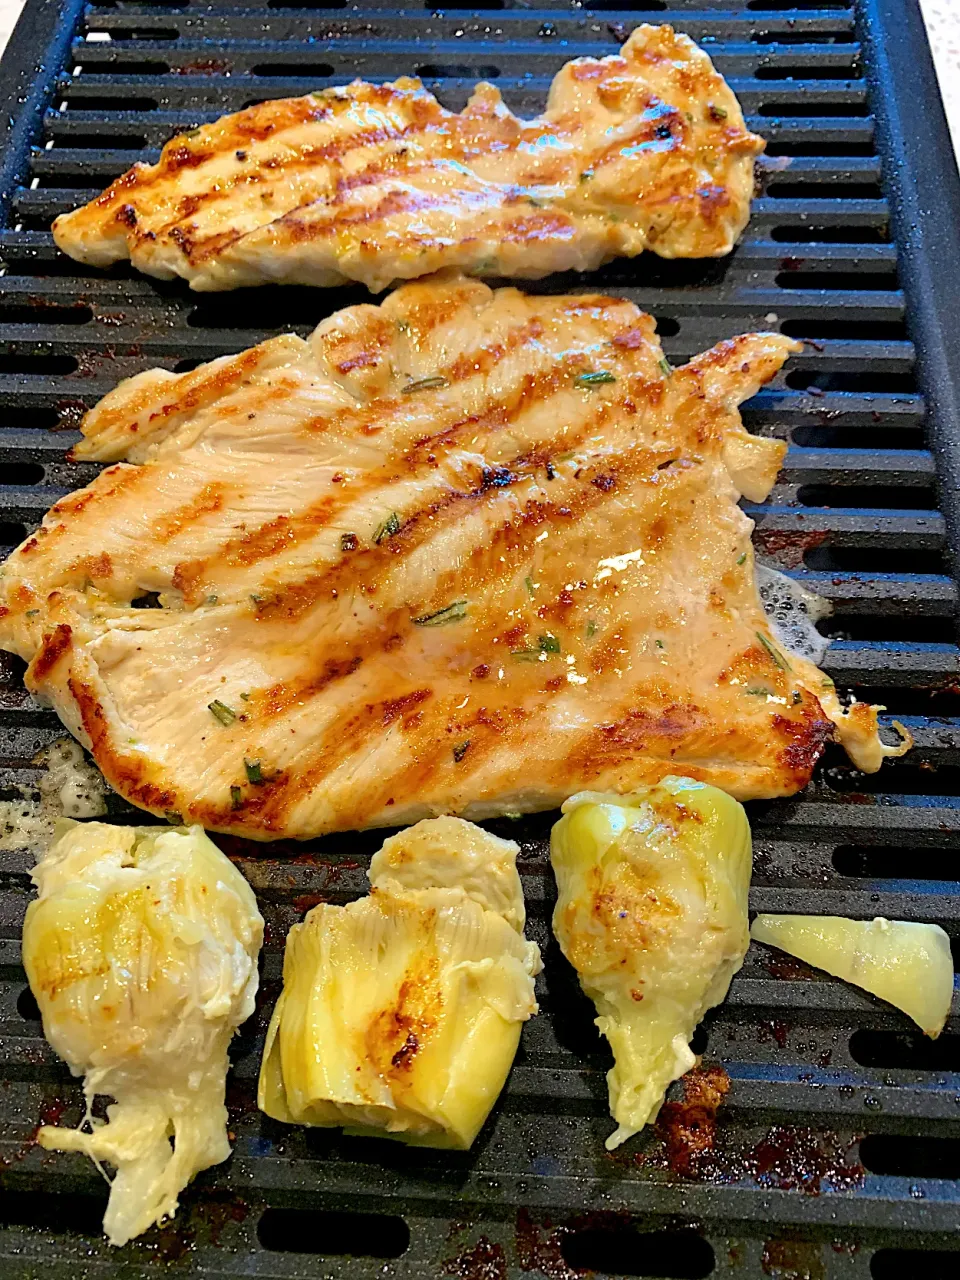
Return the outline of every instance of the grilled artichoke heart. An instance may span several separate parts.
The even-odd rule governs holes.
[[[551,837],[551,857],[560,892],[552,923],[560,946],[598,1010],[597,1026],[610,1043],[616,1063],[608,1074],[610,1110],[618,1126],[605,1145],[612,1150],[641,1129],[657,1114],[668,1085],[695,1064],[689,1041],[704,1012],[724,999],[733,976],[740,967],[748,946],[747,900],[751,870],[751,835],[741,805],[714,787],[679,777],[668,777],[658,784],[624,796],[585,792],[568,799]]]
[[[248,883],[198,826],[178,830],[61,823],[54,844],[32,873],[40,895],[27,909],[23,935],[24,963],[48,1041],[75,1074],[85,1076],[86,1119],[77,1131],[44,1125],[37,1134],[40,1145],[48,1150],[79,1151],[116,1168],[103,1226],[111,1243],[120,1245],[176,1211],[179,1193],[197,1173],[229,1156],[224,1100],[228,1044],[235,1030],[253,1011],[263,923]],[[89,1110],[97,1093],[112,1096],[107,1123],[92,1117]]]
[[[259,1105],[267,1114],[282,1121],[319,1126],[343,1126],[349,1133],[393,1137],[429,1147],[468,1148],[488,1115],[510,1071],[524,1021],[536,1011],[533,977],[540,968],[539,948],[522,936],[525,919],[515,846],[457,818],[427,819],[387,840],[370,865],[370,896],[343,906],[320,904],[289,933],[284,962],[284,986],[269,1028],[259,1083]]]
[[[931,1039],[940,1035],[951,1008],[954,983],[954,971],[949,936],[935,924],[889,920],[879,917],[869,921],[832,916],[759,915],[754,921],[750,935],[756,940],[778,948],[875,995],[905,1012]]]

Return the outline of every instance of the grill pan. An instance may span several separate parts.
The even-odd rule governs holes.
[[[250,103],[363,77],[376,80],[416,71],[447,107],[461,107],[476,78],[494,78],[514,111],[537,112],[552,74],[572,56],[613,52],[639,20],[669,20],[703,45],[737,92],[752,127],[768,139],[753,216],[740,248],[723,261],[666,263],[646,258],[532,284],[531,292],[603,287],[653,312],[673,363],[741,330],[774,327],[805,340],[804,351],[743,412],[749,428],[792,445],[771,502],[753,509],[758,554],[834,602],[826,669],[841,687],[883,703],[915,733],[916,750],[868,778],[834,750],[802,797],[749,805],[756,847],[752,909],[934,920],[960,941],[960,660],[955,625],[960,514],[960,240],[960,191],[919,13],[913,0],[684,1],[541,10],[510,0],[486,8],[316,4],[280,0],[84,5],[77,0],[30,0],[0,67],[0,258],[0,545],[14,546],[60,495],[90,480],[98,467],[64,461],[81,413],[122,378],[154,364],[180,370],[291,328],[305,334],[326,314],[366,296],[360,289],[266,289],[202,296],[119,269],[99,274],[56,252],[48,225],[138,159],[153,159],[169,135]],[[318,900],[344,902],[363,891],[365,865],[384,833],[266,846],[220,840],[254,884],[268,927],[259,1011],[235,1042],[228,1098],[236,1154],[186,1192],[176,1221],[115,1252],[99,1236],[106,1188],[89,1161],[44,1153],[32,1141],[38,1123],[80,1121],[79,1089],[46,1045],[20,963],[19,933],[30,892],[26,851],[0,852],[0,1275],[10,1280],[177,1275],[260,1278],[453,1276],[471,1280],[571,1280],[583,1274],[797,1280],[935,1280],[960,1273],[960,1011],[932,1044],[882,1002],[777,954],[753,946],[724,1006],[708,1015],[694,1046],[729,1076],[729,1091],[715,1119],[674,1086],[662,1122],[616,1154],[605,1153],[607,1050],[548,929],[554,893],[545,844],[552,814],[489,826],[520,841],[531,932],[545,951],[540,1016],[528,1024],[505,1096],[470,1154],[436,1153],[277,1125],[255,1110],[255,1081],[266,1020],[278,990],[285,931]],[[35,786],[34,754],[63,731],[22,689],[20,664],[5,657],[0,688],[0,788]],[[132,810],[111,796],[111,814],[131,821]]]

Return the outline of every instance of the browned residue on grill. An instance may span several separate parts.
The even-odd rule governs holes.
[[[706,1156],[715,1150],[717,1125],[717,1111],[730,1088],[730,1080],[725,1070],[719,1064],[703,1068],[695,1067],[684,1076],[681,1082],[682,1096],[678,1101],[665,1101],[656,1120],[657,1133],[664,1143],[667,1161],[671,1170],[683,1177],[695,1177],[698,1169]]]

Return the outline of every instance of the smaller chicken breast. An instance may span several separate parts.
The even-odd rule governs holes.
[[[671,777],[626,796],[584,792],[568,800],[551,836],[551,859],[560,892],[552,924],[561,948],[598,1010],[597,1026],[612,1046],[615,1062],[608,1076],[610,1110],[618,1126],[605,1143],[609,1150],[619,1146],[657,1116],[668,1085],[696,1064],[689,1043],[704,1012],[724,1000],[733,976],[741,967],[749,942],[747,913],[751,868],[751,835],[743,807],[723,792],[687,778]]]
[[[502,1090],[515,1055],[523,1022],[536,1012],[533,978],[541,967],[538,947],[523,937],[525,917],[514,843],[498,839],[466,821],[448,817],[424,821],[388,840],[370,864],[371,895],[346,906],[320,905],[289,933],[284,961],[284,985],[267,1034],[258,1097],[260,1108],[277,1120],[316,1126],[341,1126],[351,1134],[394,1137],[419,1146],[469,1148]]]
[[[561,269],[589,270],[610,259],[651,250],[664,257],[710,257],[729,253],[747,222],[754,183],[753,162],[765,143],[747,130],[738,101],[703,51],[669,26],[638,26],[617,56],[570,61],[555,77],[544,114],[528,122],[513,116],[492,84],[480,83],[462,113],[449,112],[412,77],[379,86],[361,81],[298,98],[263,103],[171,139],[156,165],[136,164],[94,201],[57,219],[52,229],[59,248],[79,261],[102,267],[129,258],[140,271],[164,279],[182,276],[198,291],[268,283],[332,285],[355,279],[373,290],[452,266],[474,275],[537,278]]]
[[[40,897],[28,906],[23,935],[23,962],[51,1045],[83,1082],[88,1111],[78,1130],[42,1126],[36,1140],[47,1150],[79,1151],[116,1169],[103,1225],[111,1244],[121,1245],[177,1211],[178,1195],[196,1174],[230,1156],[224,1100],[228,1045],[235,1031],[252,1014],[258,983],[257,959],[263,938],[263,921],[248,883],[198,826],[178,829],[119,827],[106,824],[63,822],[58,840],[32,872]],[[90,1115],[95,1096],[110,1096],[106,1123]]]

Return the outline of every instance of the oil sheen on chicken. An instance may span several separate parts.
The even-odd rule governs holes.
[[[259,1105],[268,1115],[286,1122],[342,1127],[357,1135],[394,1137],[418,1145],[464,1149],[470,1147],[503,1087],[515,1055],[523,1022],[536,1012],[533,977],[541,967],[538,947],[523,938],[525,914],[516,861],[517,847],[457,818],[441,818],[422,822],[386,841],[370,864],[371,895],[345,906],[321,904],[289,932],[284,962],[284,987],[270,1024],[260,1078]]]
[[[657,1115],[667,1086],[696,1063],[688,1042],[705,1012],[723,1000],[749,944],[747,910],[751,868],[751,834],[743,807],[724,793],[686,778],[671,777],[625,797],[585,792],[568,800],[551,836],[551,858],[560,892],[552,923],[560,946],[598,1010],[597,1026],[612,1046],[615,1062],[608,1075],[610,1111],[618,1127],[605,1143],[610,1150],[627,1140]]]
[[[111,1244],[120,1245],[176,1211],[179,1194],[196,1174],[230,1155],[224,1099],[228,1041],[253,1010],[263,925],[252,891],[240,873],[200,829],[139,828],[63,822],[59,838],[32,873],[40,895],[28,908],[23,933],[23,962],[43,1019],[44,1034],[75,1075],[83,1075],[87,1114],[79,1130],[42,1126],[37,1141],[48,1150],[79,1151],[116,1169],[103,1225]],[[89,1114],[96,1094],[112,1098],[105,1122]]]
[[[378,86],[360,82],[299,98],[263,103],[171,139],[156,165],[137,164],[90,204],[57,219],[53,234],[60,249],[83,262],[104,267],[128,257],[138,269],[160,278],[185,277],[197,291],[266,283],[333,285],[355,279],[374,289],[453,266],[471,274],[535,278],[563,269],[590,269],[609,259],[651,250],[665,257],[707,257],[728,254],[747,222],[754,181],[753,164],[765,143],[746,129],[739,103],[703,51],[667,26],[638,28],[617,56],[568,62],[554,80],[545,114],[529,122],[513,117],[492,84],[479,84],[462,114],[446,111],[416,78]]]
[[[737,499],[761,500],[774,482],[786,446],[745,432],[736,407],[772,377],[797,344],[775,333],[737,336],[674,370],[664,360],[652,319],[623,299],[594,295],[532,297],[457,277],[404,285],[379,306],[352,307],[325,320],[307,341],[289,334],[181,375],[153,369],[124,382],[87,415],[75,457],[113,462],[90,486],[61,500],[4,566],[0,578],[0,644],[28,660],[27,687],[54,706],[121,795],[154,812],[261,839],[406,823],[446,812],[474,819],[553,807],[583,788],[627,792],[678,770],[745,798],[790,795],[803,786],[835,729],[860,767],[874,770],[893,748],[880,746],[875,708],[860,703],[845,712],[821,671],[778,646],[757,595],[748,520]]]

